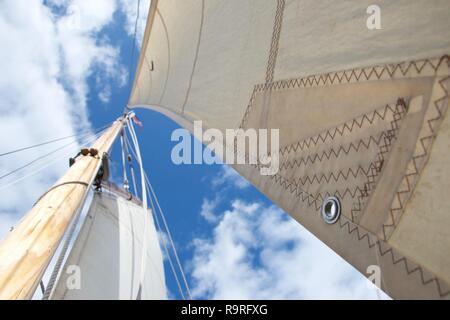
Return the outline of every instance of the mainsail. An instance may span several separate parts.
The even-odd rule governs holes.
[[[450,119],[447,113],[450,79],[449,1],[379,0],[377,4],[381,10],[382,29],[370,30],[367,26],[369,1],[259,0],[152,0],[144,41],[129,108],[143,107],[161,112],[191,131],[195,120],[202,120],[205,127],[223,130],[230,128],[280,129],[280,171],[274,176],[261,176],[257,166],[235,164],[234,168],[294,218],[365,275],[375,266],[380,268],[382,279],[380,287],[393,298],[450,298],[450,255],[450,206],[447,195],[450,185],[450,168],[448,164],[450,133]],[[320,214],[325,198],[335,196],[342,205],[342,216],[333,224],[325,223]]]

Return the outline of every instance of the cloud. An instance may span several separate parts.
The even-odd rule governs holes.
[[[220,299],[374,299],[378,297],[377,289],[352,267],[325,245],[318,240],[281,210],[272,206],[266,207],[258,203],[247,203],[241,200],[236,200],[231,202],[231,208],[223,213],[223,217],[216,224],[211,238],[198,238],[193,241],[194,253],[190,268],[194,284],[192,288],[195,298]]]
[[[217,195],[216,198],[212,200],[206,199],[206,197],[203,201],[200,214],[205,220],[211,223],[214,223],[219,221],[220,217],[216,215],[215,211],[221,200]]]
[[[4,152],[52,139],[70,135],[92,128],[88,119],[88,108],[87,97],[91,89],[87,83],[90,76],[100,77],[105,87],[98,88],[100,93],[104,90],[103,95],[105,101],[108,97],[107,91],[109,86],[122,81],[125,71],[118,61],[120,50],[112,45],[102,31],[111,21],[118,8],[116,0],[49,0],[45,2],[36,0],[23,1],[3,0],[0,4],[0,39],[2,46],[0,53],[0,119],[2,123],[0,127],[0,151]],[[26,213],[35,201],[67,168],[68,157],[73,155],[80,148],[76,142],[55,156],[39,162],[22,173],[0,181],[0,238]],[[2,158],[0,162],[0,176],[33,159],[57,148],[62,143]],[[15,185],[8,185],[19,178],[30,174],[34,174]],[[46,169],[39,173],[35,173],[39,169]]]
[[[250,183],[240,176],[234,169],[229,166],[225,165],[223,165],[220,172],[212,181],[212,186],[217,188],[218,187],[230,186],[235,187],[242,190],[247,188],[250,187]]]

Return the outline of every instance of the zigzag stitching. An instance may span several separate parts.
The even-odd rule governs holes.
[[[269,83],[273,81],[274,72],[276,61],[278,55],[278,51],[280,35],[282,26],[283,16],[285,5],[285,0],[278,0],[273,31],[268,63],[266,74],[266,83]]]
[[[420,75],[426,66],[430,66],[432,70],[436,72],[444,61],[448,61],[450,58],[447,54],[438,59],[437,65],[433,62],[439,58],[424,59],[393,64],[377,65],[371,67],[351,69],[304,77],[285,80],[281,80],[264,84],[259,84],[255,86],[250,100],[240,125],[240,128],[244,128],[249,116],[254,100],[254,94],[261,91],[272,90],[289,89],[299,87],[305,87],[332,85],[346,83],[350,83],[353,77],[358,83],[362,77],[365,81],[376,80],[380,80],[385,72],[391,78],[396,78],[397,70],[400,70],[400,75],[405,77],[411,69]],[[366,70],[370,70],[369,74],[366,73]]]
[[[367,176],[371,168],[371,166],[365,170],[360,164],[356,169],[352,168],[348,168],[347,172],[340,170],[336,176],[334,172],[327,174],[321,173],[323,174],[315,174],[312,176],[307,175],[294,180],[294,183],[299,185],[314,184],[315,181],[318,185],[324,181],[328,183],[332,180],[337,183],[341,179],[346,180],[350,177],[357,178],[358,175],[362,173],[362,174]]]
[[[442,290],[439,280],[435,277],[426,280],[421,267],[419,266],[411,269],[408,264],[408,260],[404,257],[396,258],[392,248],[386,242],[382,242],[388,247],[387,251],[382,249],[380,240],[378,240],[374,243],[372,243],[368,232],[364,233],[360,232],[360,227],[352,222],[350,226],[351,221],[342,216],[339,222],[340,229],[344,229],[347,225],[347,230],[350,235],[356,231],[358,241],[361,241],[366,238],[369,249],[377,245],[380,256],[384,256],[389,253],[391,257],[391,261],[395,265],[403,261],[407,276],[419,271],[420,275],[420,278],[423,285],[427,285],[434,281],[436,285],[440,297],[444,297],[450,294],[450,290],[446,291]],[[318,201],[322,202],[325,197],[332,195],[327,192],[324,196],[319,193],[315,197],[305,191],[301,190],[286,179],[278,175],[269,178],[279,184],[291,193],[298,197],[310,207],[314,204],[316,211],[320,209],[321,205],[317,205]],[[342,193],[337,191],[333,194],[343,199],[347,196],[354,197],[359,192],[360,194],[361,190],[358,186],[353,192],[348,188]],[[345,224],[342,220],[346,220]]]
[[[377,120],[385,120],[389,112],[395,114],[396,110],[391,106],[387,104],[384,108],[376,110],[372,112],[351,120],[332,129],[327,130],[317,135],[298,142],[287,146],[281,149],[280,150],[280,154],[283,155],[288,154],[292,152],[297,152],[298,148],[302,151],[311,147],[317,146],[320,143],[324,143],[328,140],[334,140],[337,135],[342,136],[344,135],[346,131],[350,133],[354,130],[355,126],[361,129],[367,122],[370,126]]]
[[[377,154],[377,159],[371,166],[370,174],[367,174],[367,180],[363,188],[363,192],[357,197],[357,202],[354,202],[351,212],[352,221],[356,221],[358,213],[362,211],[365,204],[365,200],[370,196],[376,185],[377,180],[385,161],[385,155],[389,153],[391,149],[393,140],[396,139],[400,127],[400,123],[403,119],[406,113],[406,103],[403,98],[399,98],[397,102],[393,120],[391,122],[391,130],[382,133],[384,144],[381,145]]]
[[[377,65],[369,67],[352,69],[315,75],[292,79],[276,81],[270,84],[269,89],[272,90],[289,89],[299,87],[306,87],[332,85],[345,83],[349,83],[353,79],[359,82],[363,80],[367,81],[372,80],[380,80],[384,73],[387,73],[390,78],[394,78],[399,71],[401,76],[406,77],[411,70],[418,75],[423,71],[426,66],[430,66],[432,70],[436,72],[439,68],[443,61],[449,59],[449,55],[443,55],[435,64],[436,58],[418,60],[393,64]],[[379,73],[377,69],[380,69]]]
[[[355,211],[362,211],[363,199],[369,196],[376,182],[376,178],[381,170],[384,162],[384,155],[390,151],[390,148],[399,128],[399,124],[406,112],[406,104],[403,99],[399,99],[395,108],[393,120],[391,122],[391,130],[386,131],[381,134],[379,139],[375,140],[372,136],[369,139],[368,147],[371,141],[376,141],[376,144],[379,145],[379,151],[377,155],[378,160],[370,164],[369,168],[365,170],[360,165],[355,172],[351,167],[345,174],[341,169],[336,176],[333,172],[327,176],[328,175],[323,174],[319,176],[315,174],[312,178],[308,176],[302,178],[291,180],[283,178],[278,174],[274,181],[278,182],[284,179],[280,184],[286,188],[293,186],[290,191],[298,190],[300,184],[305,185],[308,181],[311,185],[316,180],[319,184],[324,180],[328,183],[332,178],[337,182],[341,177],[346,181],[351,174],[355,179],[359,172],[363,172],[367,177],[367,181],[362,190],[356,189],[353,195],[354,198],[357,190],[359,190],[360,194],[357,198],[358,200],[357,207],[351,209],[352,219],[353,221],[355,218]],[[310,195],[306,198],[312,197],[313,201],[316,205],[316,209],[320,208],[317,204],[317,199],[319,198],[324,199],[319,193],[316,197]],[[337,191],[335,195],[339,194],[341,198],[344,198],[349,192],[348,188],[342,195]],[[337,157],[342,149],[339,149],[337,153],[335,151],[336,157]],[[361,142],[356,150],[357,152],[360,146],[365,144]],[[380,141],[384,141],[384,144],[380,145]],[[301,193],[305,193],[302,189]]]
[[[376,244],[382,257],[390,251],[392,263],[395,265],[402,261],[404,262],[404,266],[408,276],[413,273],[419,271],[422,284],[426,285],[434,281],[436,285],[440,297],[444,297],[450,294],[450,290],[446,291],[442,290],[439,280],[435,277],[425,280],[422,268],[419,266],[410,270],[408,264],[408,260],[404,257],[396,260],[392,248],[387,244],[389,249],[383,252],[380,239],[375,243],[371,243],[370,238],[368,233],[361,235],[359,228],[356,224],[352,230],[349,219],[343,225],[342,221],[346,217],[342,217],[339,221],[339,225],[343,230],[347,225],[347,231],[350,234],[356,231],[358,242],[367,237],[368,248],[373,248]],[[369,75],[371,77],[374,73],[379,80],[385,71],[393,78],[398,68],[404,77],[413,66],[419,75],[428,63],[436,72],[444,60],[449,61],[449,55],[441,57],[438,64],[434,65],[430,59],[414,61],[409,63],[405,70],[400,64],[374,67]],[[282,81],[268,85],[259,85],[255,86],[251,99],[243,118],[240,128],[244,128],[253,104],[256,92],[276,88],[279,83],[283,84],[282,88],[288,88],[294,85],[301,86],[304,82],[305,78]],[[332,85],[337,77],[340,84],[344,78],[349,81],[354,74],[357,80],[359,79],[356,75],[354,69],[349,78],[345,71],[326,74]],[[302,190],[299,193],[296,189],[295,193],[297,196],[301,196],[302,201],[308,200],[308,206],[315,202],[317,211],[321,207],[317,205],[317,199],[322,196],[319,195],[315,197]],[[446,94],[441,98],[434,102],[440,116],[442,116],[437,104],[448,97],[448,93],[446,89],[441,83],[449,78],[448,77],[440,81],[440,85],[444,90]],[[433,140],[433,135],[420,139],[423,149],[427,150],[424,143],[425,140]],[[278,183],[283,180],[283,177],[277,175],[270,178]],[[439,120],[439,116],[438,118],[428,120],[428,124],[433,133],[434,128],[431,122]],[[292,193],[291,185],[285,182],[279,183]],[[343,194],[352,193],[348,188]],[[381,68],[381,72],[378,74],[376,68]],[[417,173],[412,173],[404,176],[413,176]],[[419,68],[418,65],[420,61],[424,62]],[[356,188],[354,194],[360,190]],[[339,73],[343,74],[339,79]],[[334,74],[333,78],[331,80],[331,74]],[[416,161],[413,166],[417,167]],[[389,71],[389,66],[393,69]],[[283,85],[287,82],[287,86]],[[313,198],[312,202],[309,198]],[[418,157],[414,160],[418,160],[419,156]]]
[[[363,139],[358,140],[356,144],[352,141],[347,147],[340,145],[337,150],[331,147],[328,151],[326,150],[321,153],[316,153],[312,155],[308,155],[307,157],[303,157],[298,160],[296,159],[292,161],[287,161],[280,165],[280,170],[288,169],[292,169],[295,167],[299,167],[302,165],[313,164],[317,161],[317,162],[321,162],[325,160],[329,160],[333,156],[337,159],[341,153],[348,154],[352,150],[358,153],[361,148],[369,149],[372,143],[379,145],[380,141],[384,138],[384,134],[382,134],[377,138],[370,136],[367,142]]]
[[[360,241],[367,237],[368,248],[372,248],[376,246],[381,256],[385,256],[386,254],[390,254],[393,265],[396,265],[402,261],[408,276],[416,272],[419,272],[421,281],[423,285],[427,285],[434,281],[436,285],[440,297],[444,297],[450,294],[450,290],[444,291],[442,289],[439,280],[435,277],[426,280],[423,272],[423,269],[419,266],[412,268],[408,265],[408,258],[401,256],[400,258],[396,258],[393,250],[390,245],[383,241],[383,244],[389,248],[387,250],[383,250],[381,246],[381,241],[377,240],[375,243],[371,243],[370,240],[369,233],[365,232],[364,233],[360,232],[360,227],[352,223],[354,228],[352,230],[350,224],[351,221],[344,218],[339,219],[339,225],[341,229],[347,228],[348,233],[351,234],[356,231],[358,241]],[[344,223],[343,220],[347,220]]]
[[[410,162],[413,164],[414,171],[405,175],[401,185],[406,181],[407,188],[403,190],[399,189],[396,194],[399,205],[400,206],[394,207],[394,200],[389,213],[392,223],[385,223],[382,228],[384,240],[386,241],[392,232],[388,232],[396,227],[404,210],[404,206],[416,185],[416,181],[410,182],[410,177],[412,181],[419,176],[423,163],[428,157],[428,150],[434,140],[436,134],[436,130],[445,111],[446,107],[441,111],[440,103],[448,98],[449,94],[447,89],[443,84],[443,82],[449,80],[450,76],[440,80],[439,84],[445,93],[444,96],[437,100],[433,103],[438,115],[435,117],[427,120],[427,123],[430,130],[431,134],[419,139],[422,152],[414,156]],[[397,212],[401,214],[396,220],[395,216]],[[402,197],[402,195],[406,195],[406,197]]]

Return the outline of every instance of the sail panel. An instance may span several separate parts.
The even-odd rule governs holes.
[[[369,30],[367,25],[369,1],[314,1],[310,0],[244,1],[233,0],[183,1],[182,7],[174,7],[175,0],[152,1],[149,21],[134,87],[129,104],[131,108],[141,106],[161,112],[192,131],[192,121],[202,120],[205,126],[220,129],[280,129],[280,170],[275,176],[261,176],[258,166],[234,165],[235,169],[272,200],[366,276],[372,266],[381,267],[381,288],[393,298],[450,298],[450,261],[442,255],[450,250],[449,221],[446,214],[450,209],[450,203],[441,192],[448,189],[449,173],[444,169],[450,152],[444,141],[449,141],[450,133],[447,129],[450,79],[450,41],[448,37],[450,2],[445,0],[428,1],[388,0],[376,2],[381,10],[381,30]],[[343,215],[335,225],[327,225],[320,216],[321,206],[328,196],[336,196],[342,201]]]
[[[161,300],[167,298],[163,265],[157,233],[150,212],[145,212],[140,204],[113,193],[104,192],[95,194],[90,208],[77,238],[64,265],[54,289],[51,299],[76,300],[137,300],[140,286],[140,273],[144,226],[144,213],[149,215],[147,246],[145,278],[141,294],[141,299]]]

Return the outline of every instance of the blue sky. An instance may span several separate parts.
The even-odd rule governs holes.
[[[289,217],[230,169],[222,166],[192,165],[175,166],[170,157],[173,144],[170,138],[177,125],[160,114],[148,111],[136,111],[145,128],[137,129],[145,166],[164,210],[194,297],[201,299],[221,298],[255,299],[350,298],[377,299],[380,293],[368,285],[361,275]],[[49,0],[44,2],[36,0],[7,0],[0,5],[0,29],[8,27],[25,41],[33,37],[32,33],[42,32],[43,38],[33,45],[49,49],[42,52],[26,54],[27,49],[0,31],[0,40],[4,40],[21,54],[3,52],[0,61],[10,60],[10,64],[19,66],[25,63],[38,75],[42,74],[49,88],[55,88],[55,96],[43,97],[41,93],[23,89],[20,85],[29,83],[28,74],[16,70],[17,87],[14,81],[0,81],[0,108],[2,120],[11,123],[10,127],[1,129],[16,132],[33,124],[28,134],[22,130],[23,137],[13,145],[44,141],[48,137],[57,137],[86,128],[98,128],[120,116],[127,102],[131,86],[127,74],[133,43],[132,38],[133,14],[137,2],[133,0],[104,0],[93,3],[82,0]],[[66,164],[64,159],[43,176],[36,175],[32,183],[14,185],[15,190],[26,190],[21,199],[12,190],[9,201],[0,201],[0,235],[4,235],[9,226],[14,224],[33,202],[64,170]],[[70,15],[70,5],[81,6],[82,31],[65,31],[62,21]],[[171,298],[180,298],[174,279],[166,263],[167,283]],[[120,157],[116,146],[112,157],[115,177],[120,180]],[[143,1],[143,15],[139,24],[138,47],[143,31],[149,1]],[[20,157],[0,163],[1,172],[7,171]],[[13,102],[27,118],[8,113]],[[1,150],[8,150],[12,146],[2,139]],[[46,122],[35,116],[43,113],[49,115]],[[137,48],[133,59],[136,66],[139,52]],[[29,18],[21,20],[18,13]],[[53,56],[60,56],[53,62]],[[72,56],[77,50],[80,54]]]

